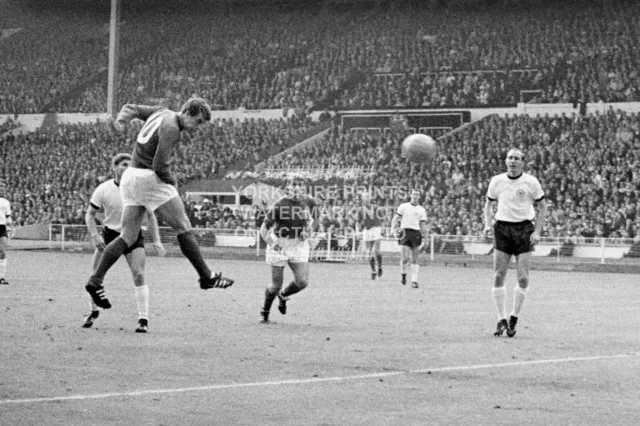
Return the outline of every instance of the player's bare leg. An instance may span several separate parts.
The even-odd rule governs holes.
[[[531,252],[527,252],[516,256],[518,284],[514,287],[513,309],[509,318],[507,332],[507,337],[514,337],[516,333],[516,327],[520,313],[529,285],[529,274],[531,259]]]
[[[511,256],[511,255],[496,249],[494,251],[494,285],[492,290],[492,294],[498,317],[498,321],[496,331],[494,332],[494,336],[500,336],[507,330],[506,309],[506,289],[504,284]]]
[[[9,283],[6,279],[7,260],[6,253],[8,245],[8,238],[4,236],[0,238],[0,285],[9,285]]]
[[[371,278],[373,281],[377,277],[375,251],[374,253],[375,247],[375,241],[366,241],[366,246],[368,253],[369,259],[369,263],[372,271],[371,274]]]
[[[91,312],[86,316],[82,328],[88,328],[92,327],[95,321],[99,316],[99,311],[98,307],[94,301],[92,297],[90,297],[90,304]],[[94,252],[92,266],[92,271],[95,271],[100,260],[103,252],[97,249]]]
[[[108,271],[117,261],[127,248],[133,244],[137,239],[141,226],[143,218],[146,213],[146,209],[141,206],[125,206],[123,210],[122,221],[123,227],[121,235],[115,239],[105,248],[97,267],[85,287],[96,304],[103,309],[109,309],[111,305],[104,291],[103,283],[104,277]]]
[[[294,281],[291,282],[278,294],[279,302],[278,310],[284,315],[287,311],[287,300],[293,295],[303,290],[308,286],[309,274],[309,264],[306,262],[289,262],[289,265],[294,275]]]
[[[204,260],[190,223],[185,211],[183,202],[178,195],[162,205],[156,210],[164,221],[176,232],[180,248],[185,257],[189,260],[197,272],[200,278],[200,285],[202,289],[219,288],[227,288],[233,284],[233,280],[223,277],[221,272],[213,273]]]
[[[284,266],[275,266],[271,265],[271,284],[266,288],[265,293],[265,297],[263,306],[261,312],[261,316],[262,318],[261,323],[267,324],[270,323],[269,316],[270,312],[273,302],[280,292],[282,288],[283,284],[284,270]]]
[[[377,263],[377,274],[380,278],[383,274],[382,261],[382,257],[380,249],[381,244],[381,240],[379,239],[373,242],[373,255],[375,256]]]
[[[149,307],[149,289],[144,280],[144,273],[146,258],[143,248],[137,248],[126,255],[126,259],[129,265],[132,275],[135,287],[135,297],[138,314],[138,325],[135,331],[138,333],[148,333]]]
[[[418,255],[419,257],[419,247],[415,247],[410,249],[411,269],[411,276],[412,288],[419,288],[418,280],[419,270]]]
[[[410,268],[411,262],[411,249],[407,246],[401,246],[401,284],[406,286],[406,278],[407,272]]]

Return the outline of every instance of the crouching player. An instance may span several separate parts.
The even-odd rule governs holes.
[[[287,311],[287,299],[307,287],[309,278],[309,268],[308,264],[310,248],[308,238],[311,232],[316,209],[316,203],[314,199],[303,194],[304,183],[300,177],[294,177],[289,180],[287,187],[287,195],[276,202],[264,221],[260,229],[263,239],[267,242],[266,261],[271,267],[271,284],[266,288],[264,302],[261,313],[261,322],[268,325],[270,311],[273,301],[278,297],[278,309],[283,316]],[[283,289],[283,283],[284,269],[288,264],[294,276],[294,280]]]

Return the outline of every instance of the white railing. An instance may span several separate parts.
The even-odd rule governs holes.
[[[355,179],[361,177],[367,177],[375,174],[375,170],[372,166],[350,167],[331,166],[303,167],[289,166],[291,167],[268,167],[262,170],[262,174],[269,179],[285,179],[291,173],[295,173],[299,174],[305,178],[312,180],[317,179],[338,178],[347,179]]]
[[[594,238],[589,240],[582,238],[571,241],[565,237],[547,238],[537,244],[533,252],[533,256],[554,261],[563,261],[593,263],[640,262],[640,240],[633,241],[629,239],[615,238]],[[463,236],[430,234],[423,249],[425,255],[432,261],[456,257],[464,259],[481,259],[490,257],[493,252],[493,240],[482,236]],[[309,239],[312,259],[343,261],[363,259],[369,257],[360,235],[354,232],[340,233],[318,232]],[[256,256],[264,256],[265,248],[256,229],[231,229],[193,228],[202,249],[217,247],[243,249],[255,251]],[[92,243],[85,225],[49,225],[49,249],[78,250],[92,249]],[[400,251],[396,239],[391,237],[388,229],[384,229],[380,249],[383,254],[396,254]],[[176,233],[169,228],[160,228],[161,239],[169,251],[173,246],[177,247]],[[146,243],[152,243],[149,234],[145,232]]]
[[[255,247],[258,236],[257,230],[240,228],[234,229],[194,228],[194,232],[199,243],[203,248],[214,247]],[[82,225],[65,225],[51,224],[49,227],[49,249],[69,250],[90,249],[94,246],[86,227]],[[161,240],[167,247],[177,243],[176,234],[171,228],[165,227],[160,227],[160,234]],[[146,243],[152,243],[152,237],[147,231],[143,231]]]

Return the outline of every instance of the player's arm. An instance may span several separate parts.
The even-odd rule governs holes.
[[[91,203],[90,203],[87,209],[85,216],[85,223],[92,240],[93,244],[98,251],[103,251],[105,247],[104,239],[100,234],[97,228],[96,219],[96,214],[100,211],[99,207]]]
[[[392,221],[391,226],[391,232],[392,234],[396,234],[401,231],[400,230],[400,226],[402,217],[400,214],[396,213]]]
[[[420,221],[420,226],[423,237],[420,245],[419,250],[421,250],[426,246],[429,239],[428,229],[426,220],[422,221]]]
[[[261,236],[268,244],[272,243],[272,242],[268,240],[269,233],[270,227],[267,226],[266,221],[263,221],[259,231]]]
[[[423,237],[422,242],[420,248],[421,249],[426,245],[429,237],[428,233],[427,220],[426,210],[422,209],[420,221],[420,226]]]
[[[6,220],[5,224],[7,232],[8,237],[11,238],[13,237],[13,231],[14,233],[12,218],[11,220],[11,216],[10,209],[5,215],[5,220]]]
[[[154,213],[147,210],[146,214],[148,222],[149,231],[152,237],[154,249],[157,255],[162,257],[166,255],[166,251],[161,241],[157,219]]]
[[[486,200],[484,210],[484,227],[483,232],[486,236],[491,230],[493,221],[494,213],[494,206],[497,201],[487,197]]]
[[[268,225],[265,220],[261,226],[260,231],[260,233],[265,242],[270,246],[275,249],[278,249],[278,240],[276,236],[273,232],[270,232],[272,227]]]
[[[498,201],[498,193],[496,188],[497,184],[496,175],[490,181],[487,190],[486,194],[486,198],[484,210],[484,224],[483,235],[488,236],[492,230],[494,220],[495,212],[495,208]]]
[[[138,119],[145,121],[155,112],[162,108],[162,107],[131,104],[127,104],[123,106],[113,122],[114,129],[119,133],[123,133],[131,120]]]
[[[13,228],[13,224],[11,216],[12,215],[10,203],[11,202],[7,201],[6,206],[5,218],[6,220],[6,225],[5,225],[8,230],[12,228]]]
[[[547,203],[545,197],[535,201],[537,207],[537,211],[535,219],[535,230],[531,236],[531,240],[534,244],[541,240],[540,239],[541,234],[544,223],[547,213]]]
[[[319,208],[314,198],[310,197],[308,202],[309,216],[306,221],[305,228],[301,234],[301,239],[305,240],[309,238],[312,234],[313,230],[317,223],[318,212]]]
[[[169,165],[170,157],[171,153],[180,140],[180,131],[178,127],[165,120],[158,130],[158,146],[154,157],[152,166],[154,171],[161,180],[166,183],[174,186],[178,183],[176,179],[172,174]]]
[[[356,235],[360,235],[363,229],[363,227],[362,223],[364,219],[363,217],[363,213],[362,209],[358,209],[355,213],[355,229]]]
[[[391,222],[391,234],[394,235],[398,235],[401,230],[400,228],[402,217],[402,208],[401,210],[402,205],[400,206],[399,206]]]
[[[260,228],[260,234],[266,243],[273,248],[277,247],[278,240],[276,236],[273,232],[270,232],[276,223],[275,218],[276,211],[278,208],[279,203],[276,203],[273,208],[266,216]]]
[[[301,240],[305,240],[309,238],[311,236],[313,229],[314,219],[312,218],[308,218],[305,224],[305,228],[302,231],[299,237]]]

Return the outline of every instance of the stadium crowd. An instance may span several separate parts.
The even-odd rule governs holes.
[[[112,172],[109,167],[111,157],[118,152],[131,152],[134,139],[141,126],[140,121],[130,127],[128,133],[121,137],[114,136],[104,124],[62,124],[50,127],[42,127],[33,132],[13,135],[10,131],[0,135],[0,144],[3,154],[0,160],[0,177],[8,184],[6,198],[11,200],[15,224],[24,225],[43,222],[77,224],[84,223],[84,213],[90,194],[100,182],[112,177]],[[215,120],[195,135],[190,142],[183,145],[177,158],[174,162],[175,173],[180,185],[196,179],[210,178],[234,165],[245,168],[260,160],[261,156],[279,152],[303,139],[309,132],[314,132],[318,124],[312,123],[308,116],[298,117],[294,115],[286,119],[274,120],[254,120],[240,121],[221,119]]]
[[[640,225],[640,115],[611,110],[607,113],[582,116],[491,116],[441,138],[438,160],[428,165],[411,165],[401,155],[400,142],[405,134],[350,131],[336,127],[322,142],[278,158],[270,156],[265,170],[314,170],[321,173],[308,175],[311,187],[331,186],[338,181],[321,172],[327,169],[369,168],[372,172],[338,180],[345,186],[371,189],[376,202],[385,207],[388,213],[384,225],[388,225],[403,188],[421,187],[425,192],[424,203],[433,233],[452,235],[480,235],[482,228],[482,205],[490,177],[502,171],[505,151],[509,146],[520,146],[529,154],[527,171],[537,176],[546,190],[550,211],[545,228],[546,236],[636,238]],[[20,135],[5,133],[3,139],[2,177],[7,183],[7,198],[12,200],[15,224],[23,225],[43,222],[81,224],[88,196],[98,183],[110,177],[109,160],[114,152],[129,151],[137,126],[132,126],[125,137],[115,137],[101,124],[65,124]],[[259,150],[275,148],[277,152],[294,143],[296,134],[310,128],[309,119],[215,121],[183,146],[173,166],[181,184],[197,179],[220,176],[228,164],[256,164]],[[204,208],[188,204],[195,225],[222,228],[253,227],[254,215],[218,207],[212,199]],[[342,233],[355,227],[351,211],[357,204],[356,191],[337,191],[336,197],[322,199],[325,225]],[[278,177],[265,172],[246,172],[243,176],[280,185]]]
[[[513,105],[518,101],[557,102],[640,101],[637,45],[640,5],[633,0],[551,2],[543,5],[481,6],[457,9],[435,8],[411,1],[401,6],[358,8],[321,8],[306,6],[282,8],[244,8],[221,11],[197,7],[184,10],[125,9],[121,26],[119,96],[121,102],[162,102],[174,109],[195,92],[209,100],[216,109],[315,108],[320,106],[337,108],[441,107]],[[107,14],[57,12],[21,24],[21,30],[0,39],[0,113],[71,112],[101,112],[106,110],[106,76],[108,37]]]
[[[440,151],[437,161],[430,165],[411,165],[401,156],[400,143],[404,135],[378,132],[350,132],[334,133],[316,146],[296,151],[285,158],[268,160],[270,169],[311,170],[307,176],[316,184],[332,185],[332,178],[318,179],[329,168],[373,166],[373,173],[346,184],[372,189],[376,202],[388,208],[385,226],[389,226],[393,207],[401,201],[390,196],[389,190],[418,187],[426,191],[424,203],[433,233],[452,235],[480,235],[483,228],[483,209],[487,186],[491,176],[504,171],[504,157],[509,147],[518,146],[528,153],[527,172],[537,176],[545,190],[550,209],[544,237],[569,236],[590,240],[595,236],[632,239],[638,237],[640,228],[640,115],[611,110],[607,113],[584,116],[491,116],[439,140]],[[357,203],[352,191],[337,201],[337,205],[349,212]],[[354,225],[344,216],[339,222],[342,230]],[[253,176],[268,181],[270,177],[268,171]],[[337,200],[326,200],[328,207],[333,208]]]
[[[611,110],[606,114],[548,117],[492,116],[444,137],[437,163],[427,166],[413,166],[400,156],[400,142],[405,134],[362,133],[336,129],[321,143],[276,160],[273,156],[321,129],[304,112],[321,106],[336,108],[460,107],[510,105],[520,101],[553,102],[640,101],[640,77],[637,70],[640,5],[631,0],[559,2],[531,9],[526,4],[502,9],[466,9],[426,8],[412,1],[406,7],[253,9],[227,9],[222,13],[205,13],[199,8],[183,13],[129,11],[122,23],[120,98],[121,102],[162,103],[175,109],[194,92],[210,101],[215,109],[295,109],[297,113],[278,120],[215,120],[181,149],[173,165],[180,184],[221,175],[228,169],[250,170],[267,157],[267,168],[303,168],[368,169],[373,172],[346,178],[348,184],[377,188],[419,187],[426,189],[425,205],[435,234],[478,235],[482,229],[482,208],[489,177],[501,171],[506,147],[521,146],[530,156],[527,170],[539,177],[552,208],[545,231],[548,236],[637,238],[640,225],[640,120],[638,115]],[[105,110],[106,29],[99,15],[88,21],[66,11],[23,22],[16,32],[3,33],[0,42],[0,113],[93,112]],[[116,137],[100,124],[70,124],[45,127],[30,133],[13,135],[16,123],[9,119],[0,129],[3,156],[0,164],[17,224],[50,223],[82,223],[88,196],[98,183],[111,176],[107,161],[116,151],[130,152],[137,125],[123,137]],[[207,227],[252,227],[255,217],[212,204],[187,206],[194,224]],[[324,199],[323,227],[343,232],[355,225],[349,213],[357,204],[353,192],[337,199]],[[390,211],[384,226],[388,226],[398,194],[374,193],[374,198]],[[278,183],[264,172],[247,174]],[[331,184],[333,180],[320,178],[314,184]]]

